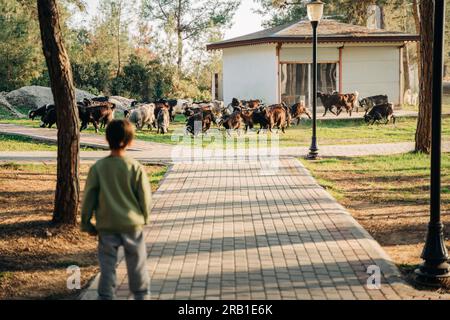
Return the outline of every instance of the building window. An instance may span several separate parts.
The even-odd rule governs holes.
[[[289,105],[296,103],[303,102],[310,107],[312,85],[311,64],[293,63],[283,63],[280,67],[281,72],[280,77],[281,100]],[[318,91],[330,93],[337,90],[337,63],[318,63]],[[322,104],[318,99],[318,105]]]
[[[308,86],[309,86],[308,76],[310,71],[309,64],[281,64],[281,75],[280,79],[281,83],[281,100],[287,104],[292,105],[301,101],[308,104],[309,99],[308,94],[309,90]]]
[[[318,79],[318,91],[326,93],[331,93],[337,90],[337,63],[318,63],[318,71],[317,75]]]

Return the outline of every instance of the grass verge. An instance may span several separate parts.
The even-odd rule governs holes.
[[[0,133],[0,151],[4,152],[13,151],[57,151],[57,147],[56,144],[49,142],[45,142],[28,137],[23,136],[15,135],[4,134]],[[98,149],[90,147],[83,147],[79,148],[83,151],[94,151]]]
[[[331,158],[312,162],[301,159],[302,163],[310,170],[319,183],[333,195],[341,204],[345,206],[358,221],[382,246],[407,277],[421,261],[420,256],[426,234],[429,217],[429,183],[430,161],[429,155],[409,153],[404,155],[362,157],[354,158]],[[450,153],[445,153],[442,157],[442,219],[445,225],[450,225]],[[450,237],[450,232],[447,227],[446,238]],[[450,241],[446,240],[447,246],[450,245]]]

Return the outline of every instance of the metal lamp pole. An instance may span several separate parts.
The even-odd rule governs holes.
[[[311,143],[310,150],[307,156],[307,159],[314,160],[318,158],[317,133],[316,135],[317,127],[317,33],[318,21],[310,21],[313,29],[313,54],[312,75],[313,85],[312,106],[313,112],[312,123],[312,139]]]
[[[430,219],[426,241],[421,257],[424,261],[416,271],[417,281],[421,283],[432,284],[439,284],[441,279],[450,277],[450,268],[447,262],[448,258],[448,254],[443,235],[444,227],[441,221],[440,202],[441,182],[440,178],[441,170],[441,125],[442,103],[443,54],[444,29],[445,19],[445,0],[435,0],[434,19],[433,53],[432,98],[432,131],[431,154],[431,172],[430,195]]]
[[[312,105],[313,109],[312,130],[312,139],[311,143],[310,150],[306,158],[309,160],[315,160],[319,158],[318,148],[317,143],[317,30],[318,26],[323,14],[324,3],[320,1],[310,1],[307,5],[308,18],[311,22],[313,33],[312,45],[313,49],[312,77],[313,83]]]

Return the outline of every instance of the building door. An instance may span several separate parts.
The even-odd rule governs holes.
[[[303,63],[283,63],[280,67],[280,79],[281,101],[289,105],[293,105],[295,103],[303,102],[306,106],[310,106],[312,86],[311,64]],[[318,81],[318,91],[326,93],[331,93],[337,90],[337,63],[319,63],[317,75]],[[321,105],[320,99],[317,105]]]

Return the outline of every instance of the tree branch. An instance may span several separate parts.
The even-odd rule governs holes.
[[[157,2],[161,12],[167,21],[169,20],[169,18],[167,14],[164,10],[160,0],[157,0]]]

